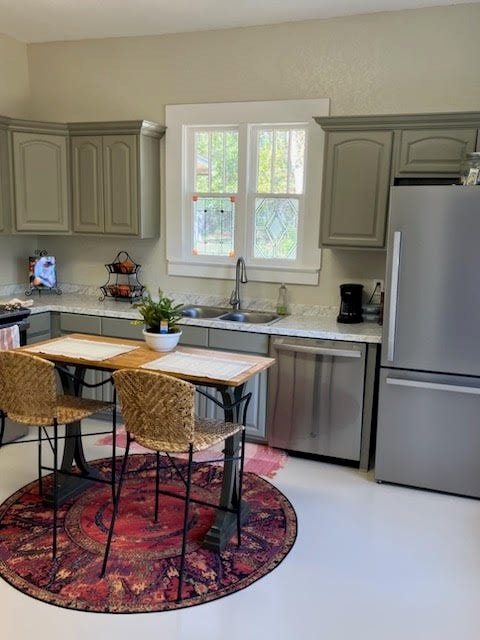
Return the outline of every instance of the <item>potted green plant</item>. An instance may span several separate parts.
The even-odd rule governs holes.
[[[131,306],[138,310],[144,320],[133,320],[132,324],[144,324],[145,326],[143,333],[148,346],[154,350],[159,351],[168,351],[174,348],[178,343],[182,332],[176,323],[182,318],[182,314],[180,310],[181,304],[175,305],[173,299],[165,296],[160,288],[158,290],[158,300],[154,300],[151,295],[149,290],[145,289],[143,297]]]

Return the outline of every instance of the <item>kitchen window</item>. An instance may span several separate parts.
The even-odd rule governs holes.
[[[166,193],[168,274],[231,279],[237,257],[243,255],[248,265],[249,280],[309,284],[317,284],[320,261],[318,238],[323,147],[323,132],[313,120],[313,115],[328,114],[329,100],[312,100],[192,105],[174,105],[166,107]]]

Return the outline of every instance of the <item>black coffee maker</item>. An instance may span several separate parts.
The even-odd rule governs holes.
[[[340,296],[341,298],[339,314],[337,317],[337,322],[350,324],[363,322],[362,311],[362,295],[363,285],[357,284],[342,284],[340,287]]]

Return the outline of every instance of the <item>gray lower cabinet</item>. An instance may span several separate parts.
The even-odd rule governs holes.
[[[160,220],[160,148],[159,143],[165,128],[157,124],[144,121],[113,123],[71,123],[67,126],[72,134],[71,143],[73,229],[75,233],[97,233],[145,238],[158,236]]]
[[[268,356],[268,335],[218,329],[189,326],[184,325],[182,329],[182,336],[180,341],[182,345],[205,347],[241,353],[256,354],[264,356]],[[252,392],[252,397],[247,415],[247,426],[246,433],[249,440],[265,442],[266,438],[266,412],[268,371],[264,371],[248,381],[245,387],[246,392]],[[206,399],[201,397],[197,401],[197,413],[203,417],[216,417],[221,418],[223,414],[220,409]]]
[[[68,140],[67,133],[47,133],[37,130],[33,124],[29,131],[13,130],[12,135],[14,216],[15,231],[33,233],[67,233],[70,227],[69,214],[69,191],[68,168]]]
[[[33,344],[41,341],[50,339],[52,337],[51,316],[50,311],[37,314],[31,314],[29,317],[29,326],[27,330],[27,344]]]
[[[143,331],[143,325],[133,325],[130,320],[117,318],[103,317],[102,320],[102,335],[111,337],[138,340],[143,340],[142,329]]]

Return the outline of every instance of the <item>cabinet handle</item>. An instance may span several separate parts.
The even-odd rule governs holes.
[[[363,355],[360,351],[352,349],[343,349],[323,347],[306,346],[281,343],[274,343],[274,348],[279,351],[285,351],[305,353],[313,355],[322,355],[336,357],[342,357],[359,358]]]
[[[387,350],[387,361],[393,361],[394,357],[397,305],[400,262],[400,254],[402,233],[399,231],[395,231],[393,235],[392,265],[391,270],[390,297],[388,327]]]
[[[480,395],[480,388],[456,385],[430,382],[425,382],[407,379],[395,378],[387,378],[386,380],[387,384],[399,386],[418,388],[431,390],[448,391],[467,394]]]

